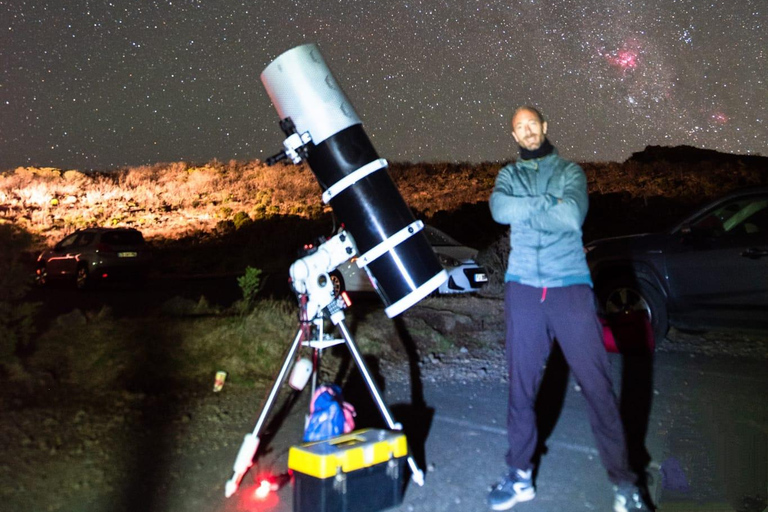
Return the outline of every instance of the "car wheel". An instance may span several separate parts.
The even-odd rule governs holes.
[[[599,288],[598,296],[602,312],[609,318],[616,315],[625,315],[633,313],[641,313],[645,315],[650,323],[655,340],[662,340],[666,336],[669,326],[666,304],[660,291],[655,287],[646,281],[632,277],[622,277],[614,280]]]
[[[76,281],[76,285],[77,289],[81,290],[85,290],[91,288],[91,280],[89,274],[88,269],[86,265],[81,265],[77,268]]]
[[[43,264],[36,269],[35,282],[38,286],[43,287],[49,285],[49,279],[46,266]]]
[[[339,295],[346,290],[344,280],[342,274],[337,270],[333,271],[329,273],[334,292],[334,295],[338,296]]]

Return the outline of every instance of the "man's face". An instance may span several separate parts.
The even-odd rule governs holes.
[[[536,113],[528,110],[523,109],[516,113],[512,120],[512,133],[514,138],[519,145],[524,148],[531,151],[538,149],[543,144],[547,130],[547,123],[540,121]]]

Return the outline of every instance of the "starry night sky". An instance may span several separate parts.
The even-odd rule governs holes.
[[[253,0],[249,1],[167,0],[0,0],[0,171],[23,165],[50,165],[62,168],[101,169],[183,160],[193,162],[263,159],[279,150],[283,138],[276,115],[258,75],[279,54],[298,45],[315,42],[363,120],[365,128],[381,156],[393,161],[503,161],[518,156],[508,129],[510,111],[519,104],[537,104],[548,119],[550,139],[564,156],[581,161],[621,161],[648,145],[690,145],[740,154],[768,154],[768,3],[764,0],[480,0]]]

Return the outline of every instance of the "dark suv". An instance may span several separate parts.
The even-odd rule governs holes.
[[[686,330],[704,330],[716,328],[768,329],[768,188],[763,187],[737,191],[709,204],[667,231],[599,240],[586,244],[587,256],[601,309],[605,315],[642,311],[648,315],[656,338],[662,339],[670,325]]]
[[[130,277],[136,283],[141,283],[147,275],[152,257],[150,249],[139,230],[128,228],[88,228],[76,232],[64,238],[52,248],[45,251],[37,259],[36,279],[39,285],[45,285],[52,279],[67,278],[74,279],[78,289],[85,289],[99,281],[111,281]]]

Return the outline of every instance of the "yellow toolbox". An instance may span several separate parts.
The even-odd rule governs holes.
[[[402,501],[405,464],[408,453],[407,439],[402,432],[374,429],[364,429],[323,441],[291,447],[288,459],[288,466],[293,475],[293,512],[375,512],[399,505]]]

